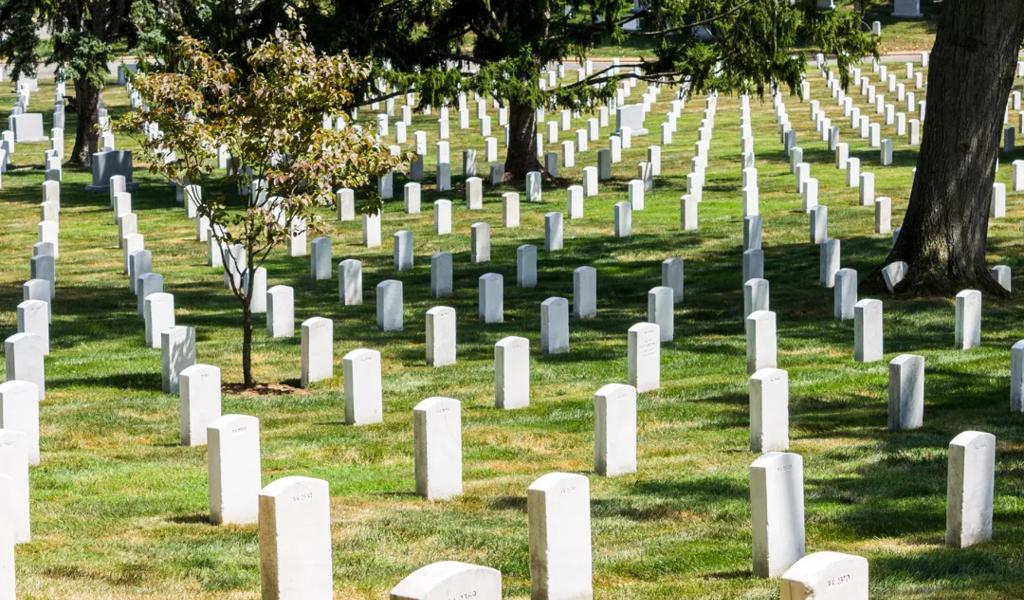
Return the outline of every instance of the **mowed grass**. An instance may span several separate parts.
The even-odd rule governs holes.
[[[336,261],[351,257],[363,260],[365,305],[345,308],[337,302],[337,281],[311,282],[307,258],[287,258],[282,248],[268,261],[269,283],[295,286],[297,322],[316,315],[335,320],[336,378],[299,394],[254,397],[225,395],[224,412],[256,415],[261,421],[264,484],[286,475],[306,475],[330,481],[335,598],[382,598],[403,576],[434,560],[461,560],[501,569],[507,598],[529,597],[526,487],[540,475],[553,471],[593,473],[593,394],[602,384],[626,381],[626,329],[646,317],[646,290],[660,284],[660,261],[674,255],[686,260],[686,300],[675,312],[676,340],[662,347],[662,390],[641,395],[638,408],[639,472],[614,479],[591,476],[595,591],[598,598],[777,598],[778,582],[752,578],[750,551],[748,412],[741,278],[742,225],[738,99],[720,97],[698,232],[680,231],[679,207],[704,101],[695,96],[683,111],[673,145],[663,147],[663,171],[642,212],[634,212],[632,239],[612,239],[612,213],[663,121],[672,93],[665,89],[646,122],[652,133],[635,139],[597,198],[587,198],[585,219],[565,221],[565,250],[540,254],[538,288],[515,287],[515,247],[543,243],[543,212],[566,210],[565,187],[581,180],[582,166],[596,164],[596,142],[558,182],[546,182],[543,204],[522,203],[522,227],[502,228],[500,194],[515,187],[487,188],[483,211],[466,210],[460,176],[450,193],[434,192],[436,116],[416,115],[413,128],[429,132],[423,214],[405,215],[399,199],[386,205],[383,248],[362,248],[360,222],[336,222],[325,208]],[[779,366],[790,374],[791,449],[804,457],[807,549],[852,552],[870,559],[873,598],[1016,598],[1024,581],[1023,416],[1008,413],[1009,346],[1023,336],[1019,304],[985,297],[982,348],[953,351],[953,298],[885,300],[886,361],[863,365],[852,361],[853,325],[832,320],[832,292],[818,285],[818,248],[807,243],[807,224],[780,143],[770,102],[752,100],[767,276],[778,320]],[[46,401],[42,402],[42,465],[32,470],[33,541],[17,549],[18,596],[27,599],[259,598],[257,527],[216,527],[207,523],[206,449],[178,446],[178,398],[160,391],[160,352],[143,347],[143,323],[126,283],[107,195],[84,192],[89,174],[66,169],[62,188],[61,243]],[[220,366],[228,383],[241,380],[239,312],[218,271],[205,266],[206,252],[167,183],[138,166],[134,209],[167,291],[175,295],[178,323],[197,327],[199,361]],[[943,547],[947,443],[961,430],[985,430],[998,436],[994,541],[963,551]],[[23,144],[4,179],[0,274],[0,327],[12,334],[39,215],[44,144]],[[891,236],[873,234],[873,209],[860,206],[797,97],[785,100],[830,214],[830,235],[843,241],[843,266],[857,269],[863,279],[885,256]],[[430,502],[413,495],[412,407],[434,394],[462,401],[465,494],[454,501]],[[598,319],[571,322],[571,352],[557,357],[539,354],[539,304],[549,296],[572,296],[572,270],[584,264],[598,268]],[[385,423],[366,427],[344,426],[340,356],[362,346],[383,354]],[[925,428],[892,434],[886,431],[888,359],[910,351],[927,357]],[[531,407],[516,412],[493,409],[493,344],[508,334],[531,339]],[[894,167],[880,168],[878,155],[843,122],[843,135],[865,170],[875,172],[877,195],[891,195],[897,225],[906,206],[916,150],[897,140]],[[441,303],[458,311],[458,365],[433,370],[424,365],[424,312]],[[256,376],[263,383],[297,382],[300,338],[269,340],[260,326],[255,340]],[[990,227],[990,261],[1021,271],[1021,195],[1010,193],[1008,218]],[[385,334],[374,327],[374,285],[391,277],[405,284],[405,331]],[[476,321],[477,278],[488,271],[505,276],[505,324],[483,326]],[[441,249],[455,253],[456,296],[442,302],[429,297],[429,255]],[[391,235],[402,228],[415,232],[416,268],[410,273],[393,272]],[[480,220],[491,224],[492,263],[469,263],[469,225]],[[455,203],[453,235],[433,236],[431,201],[450,197]],[[461,174],[461,149],[485,147],[476,130],[460,131],[453,113],[452,164]],[[842,116],[817,73],[810,73],[813,93],[834,120]],[[105,97],[114,113],[126,109],[124,89],[111,87]],[[49,112],[53,86],[44,83],[31,108]],[[1010,182],[1008,156],[999,168],[999,181]],[[74,115],[69,114],[66,140],[72,147]],[[5,90],[0,106],[12,106],[13,96]]]

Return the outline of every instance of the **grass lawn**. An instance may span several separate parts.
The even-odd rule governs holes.
[[[330,220],[335,262],[352,256],[363,261],[365,305],[345,308],[337,302],[337,281],[311,282],[308,258],[286,259],[283,248],[268,261],[269,283],[295,286],[297,322],[316,315],[334,319],[336,378],[291,396],[224,396],[224,412],[254,415],[261,419],[264,484],[286,475],[306,475],[330,481],[335,598],[380,598],[405,575],[432,561],[461,560],[501,569],[508,599],[529,597],[526,486],[553,470],[591,474],[593,467],[593,393],[604,384],[626,381],[627,328],[646,317],[646,291],[660,283],[660,262],[674,255],[686,260],[686,301],[675,313],[676,340],[662,347],[662,390],[641,395],[638,407],[639,473],[612,479],[591,476],[595,588],[598,599],[697,598],[766,600],[779,597],[778,583],[751,576],[748,416],[741,278],[742,231],[738,100],[724,95],[719,101],[698,233],[679,230],[679,206],[702,112],[703,97],[687,103],[673,145],[663,147],[663,174],[633,221],[633,238],[612,239],[612,210],[656,136],[672,95],[666,89],[646,122],[652,133],[634,141],[597,198],[587,198],[585,219],[565,221],[565,250],[540,256],[538,288],[515,288],[515,247],[543,243],[543,212],[566,209],[565,187],[580,180],[583,166],[596,164],[596,143],[545,190],[543,205],[523,203],[521,228],[502,228],[500,194],[513,187],[486,188],[484,211],[465,210],[460,177],[451,193],[434,192],[436,116],[416,116],[410,131],[425,129],[430,142],[422,215],[404,215],[400,198],[386,207],[383,248],[364,249],[359,223]],[[818,285],[818,248],[807,243],[807,224],[778,137],[771,104],[752,104],[764,226],[765,272],[778,318],[779,366],[790,373],[791,450],[804,457],[807,549],[845,551],[869,558],[873,598],[990,600],[1018,597],[1024,582],[1024,416],[1008,413],[1010,345],[1023,336],[1019,303],[984,300],[983,347],[966,352],[953,350],[954,299],[884,300],[886,361],[867,364],[853,362],[853,324],[832,320],[832,292]],[[216,527],[207,523],[206,449],[178,446],[178,398],[160,391],[160,352],[143,347],[143,327],[125,279],[107,195],[84,192],[89,174],[66,169],[62,189],[60,259],[42,424],[42,465],[32,470],[33,540],[16,551],[20,599],[250,599],[260,597],[256,527]],[[206,267],[206,252],[167,183],[139,169],[133,202],[140,229],[177,307],[177,322],[197,327],[199,361],[220,366],[228,383],[241,380],[239,313],[219,271]],[[998,436],[994,541],[964,551],[944,548],[947,443],[968,428]],[[44,144],[23,144],[3,181],[0,252],[0,328],[12,334],[39,215]],[[861,207],[796,96],[786,98],[790,114],[830,215],[830,236],[842,240],[843,266],[857,269],[863,279],[885,256],[891,236],[873,234],[873,209]],[[462,401],[465,495],[451,502],[430,502],[413,495],[412,406],[434,394]],[[547,297],[572,295],[572,270],[586,264],[598,268],[598,319],[571,322],[571,352],[558,357],[539,354],[540,303]],[[385,423],[366,427],[344,426],[340,356],[362,346],[383,354]],[[863,169],[875,172],[877,194],[891,196],[897,225],[906,206],[916,150],[897,139],[894,167],[880,167],[878,153],[854,135],[816,73],[811,74],[813,94],[838,123]],[[925,426],[915,432],[886,431],[888,359],[908,351],[927,357]],[[531,339],[531,407],[507,413],[493,408],[493,344],[509,334]],[[458,365],[435,369],[424,367],[424,312],[440,303],[458,310]],[[299,380],[299,338],[269,340],[261,329],[255,337],[256,375],[263,383]],[[1011,265],[1022,286],[1021,196],[1010,192],[1008,217],[990,226],[990,263]],[[374,328],[374,285],[392,277],[405,282],[405,331],[385,334]],[[477,278],[488,271],[505,275],[505,324],[484,326],[477,322]],[[439,302],[429,296],[429,255],[441,249],[455,253],[455,298]],[[402,228],[415,232],[416,268],[400,274],[393,272],[391,235]],[[491,224],[492,263],[469,264],[469,225],[480,220]],[[433,236],[431,202],[441,196],[455,200],[453,235]],[[459,131],[453,114],[452,163],[460,174],[460,149],[485,147],[475,130]],[[53,86],[44,84],[31,103],[49,122]],[[114,112],[126,109],[124,89],[110,88],[105,99]],[[1010,183],[1009,156],[1000,166],[998,180]],[[73,143],[74,116],[69,113],[67,143]],[[14,96],[5,89],[0,106],[11,107]]]

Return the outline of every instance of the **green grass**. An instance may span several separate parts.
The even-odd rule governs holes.
[[[699,233],[679,231],[678,207],[700,118],[702,98],[688,102],[673,145],[663,148],[663,171],[628,241],[611,238],[612,209],[656,134],[636,139],[582,220],[566,221],[566,250],[540,256],[540,286],[529,290],[515,288],[515,246],[543,241],[543,212],[565,209],[565,186],[596,160],[595,143],[558,184],[547,183],[543,205],[524,204],[520,229],[501,228],[500,193],[511,187],[487,188],[483,212],[465,211],[461,188],[443,195],[424,185],[424,214],[406,217],[398,200],[386,206],[384,248],[363,249],[359,223],[330,221],[336,262],[349,256],[363,260],[366,305],[346,308],[337,303],[337,281],[310,282],[308,258],[290,259],[278,251],[267,264],[270,284],[295,285],[297,320],[323,315],[335,321],[336,378],[294,396],[225,396],[223,411],[255,415],[261,419],[264,483],[290,474],[324,478],[330,482],[336,598],[379,598],[413,569],[444,558],[500,568],[508,599],[529,597],[526,487],[551,470],[592,473],[592,395],[602,384],[626,380],[626,328],[646,317],[646,290],[660,283],[660,260],[677,255],[686,261],[686,302],[675,314],[676,341],[662,348],[662,389],[639,400],[639,473],[609,480],[591,475],[595,585],[597,598],[778,598],[778,583],[750,576],[748,415],[740,274],[742,232],[738,101],[720,98]],[[1023,416],[1008,414],[1009,346],[1021,336],[1019,303],[985,299],[983,347],[966,352],[953,351],[953,299],[885,300],[886,362],[853,363],[853,324],[832,319],[832,293],[817,284],[818,248],[807,244],[807,222],[781,150],[770,105],[752,102],[768,278],[778,322],[779,366],[790,371],[791,449],[805,458],[807,549],[858,553],[870,559],[872,597],[909,599],[1017,598],[1024,580],[1024,453]],[[107,195],[83,192],[90,175],[68,169],[62,186],[61,247],[46,400],[42,407],[42,465],[32,470],[33,541],[17,549],[20,599],[256,598],[259,588],[256,527],[215,527],[207,523],[206,449],[178,447],[178,398],[160,392],[160,352],[143,347],[143,326],[125,282]],[[167,184],[139,169],[133,208],[167,290],[175,295],[178,323],[197,326],[200,361],[221,366],[226,381],[240,381],[238,312]],[[944,548],[946,445],[966,428],[993,432],[998,438],[994,541],[964,551]],[[43,145],[24,144],[4,180],[0,246],[0,328],[12,333],[38,220]],[[433,394],[462,401],[465,495],[451,502],[429,502],[414,496],[411,407]],[[890,236],[873,234],[873,210],[858,206],[856,191],[845,186],[824,143],[814,140],[806,107],[791,96],[786,102],[830,216],[830,234],[843,240],[843,264],[866,276],[885,256]],[[458,310],[459,364],[435,370],[424,366],[424,312],[438,302],[429,297],[429,254],[440,249],[455,253],[456,296],[443,302]],[[539,303],[551,295],[572,296],[572,269],[585,264],[598,269],[599,317],[571,324],[571,353],[555,357],[539,355]],[[383,352],[385,423],[359,428],[344,426],[340,356],[360,346]],[[904,351],[927,356],[925,428],[895,434],[886,432],[887,360]],[[493,343],[510,334],[532,339],[532,406],[508,413],[493,409]],[[905,208],[916,150],[897,140],[895,167],[880,168],[877,154],[843,125],[843,134],[865,169],[875,171],[877,194],[892,196],[896,224]],[[256,332],[256,377],[263,382],[293,382],[299,378],[299,339],[271,340]],[[1010,193],[1008,218],[990,227],[990,260],[1021,270],[1021,195]],[[405,282],[405,332],[385,334],[374,328],[374,285],[387,277]],[[491,270],[505,275],[505,324],[483,327],[476,321],[476,278]],[[416,269],[399,275],[392,271],[390,234],[404,227],[416,232]],[[469,264],[469,230],[477,220],[492,224],[492,264]],[[456,200],[454,235],[433,237],[431,201],[442,196]],[[484,148],[482,139],[453,123],[453,165],[464,147]],[[671,95],[664,90],[647,126],[656,133]],[[436,141],[436,116],[417,116],[414,125]],[[33,97],[33,109],[48,109],[53,86],[47,85]],[[127,98],[116,88],[107,92],[107,105],[123,111]],[[815,97],[824,98],[824,81],[810,74]],[[1009,158],[999,169],[999,180],[1009,181]],[[834,102],[822,102],[833,119],[839,114]],[[73,143],[74,118],[69,114],[67,142]],[[5,90],[0,106],[13,104]]]

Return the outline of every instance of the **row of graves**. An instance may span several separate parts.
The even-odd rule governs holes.
[[[124,293],[135,295],[141,341],[161,354],[163,392],[180,396],[180,444],[207,447],[209,513],[212,524],[258,524],[262,597],[289,600],[327,599],[333,597],[330,500],[327,480],[292,475],[262,484],[259,419],[245,414],[222,414],[220,368],[199,362],[195,327],[177,322],[175,300],[153,263],[159,248],[147,249],[132,202],[131,154],[115,150],[111,134],[94,160],[92,189],[107,191],[126,282]],[[753,574],[781,580],[782,599],[867,599],[869,562],[863,557],[828,551],[806,554],[803,457],[789,451],[789,376],[778,364],[776,322],[764,269],[757,169],[749,98],[741,97],[743,251],[735,272],[743,289],[750,420],[750,502]],[[860,190],[861,204],[875,209],[875,234],[891,233],[890,198],[874,196],[874,175],[848,153],[847,136],[864,138],[879,151],[878,168],[890,166],[896,135],[918,145],[925,111],[922,68],[927,66],[927,54],[901,71],[878,63],[851,69],[852,91],[843,92],[833,69],[821,56],[800,90],[805,107],[791,113],[781,92],[773,95],[778,142],[790,159],[794,199],[798,194],[808,221],[808,243],[820,247],[820,285],[834,291],[834,318],[854,321],[853,360],[866,362],[883,360],[883,300],[858,297],[858,272],[842,266],[841,241],[828,235],[828,210],[811,168],[845,170],[847,184]],[[718,106],[717,94],[692,100],[688,91],[651,83],[636,102],[636,80],[626,80],[611,103],[597,107],[583,129],[571,130],[574,113],[562,110],[553,121],[538,110],[538,151],[549,174],[584,161],[583,178],[563,191],[567,210],[545,212],[543,252],[560,252],[565,233],[622,158],[622,149],[657,136],[628,186],[628,199],[615,204],[610,235],[627,239],[661,175],[661,148],[671,146],[683,110],[700,111],[702,120],[685,190],[680,190],[679,223],[682,230],[698,230],[705,174]],[[0,523],[0,598],[15,598],[14,545],[31,542],[29,467],[40,464],[40,401],[44,399],[51,301],[58,292],[61,128],[44,137],[35,117],[19,111],[3,136],[6,163],[20,138],[52,140],[42,189],[41,222],[22,303],[17,306],[18,332],[5,340],[7,382],[0,386],[0,505],[10,506]],[[673,343],[675,312],[684,300],[684,263],[668,256],[647,295],[647,320],[628,327],[627,381],[605,384],[594,395],[594,474],[605,478],[637,472],[637,395],[660,389],[662,345]],[[526,490],[532,598],[589,598],[594,595],[589,477],[577,473],[555,472],[541,475]],[[240,247],[222,247],[195,205],[203,190],[197,185],[176,187],[183,218],[193,220],[196,243],[206,244],[209,268],[222,271],[225,283],[253,289],[255,313],[264,314],[269,337],[301,337],[301,382],[306,385],[334,377],[334,324],[330,318],[310,317],[296,328],[294,288],[269,282],[265,268],[249,269]],[[530,348],[537,342],[542,354],[569,353],[572,321],[597,317],[597,270],[584,265],[573,272],[572,297],[553,296],[541,302],[538,340],[509,335],[494,343],[494,406],[508,411],[530,405]],[[949,443],[946,543],[961,548],[991,539],[996,438],[987,432],[964,431]],[[463,494],[462,406],[456,398],[429,397],[413,408],[416,494],[441,502]],[[451,558],[414,571],[389,591],[392,599],[502,598],[501,572]],[[369,427],[384,418],[381,352],[358,347],[342,355],[345,423]],[[307,240],[304,224],[296,223],[286,252],[292,257],[308,256],[312,280],[338,280],[338,303],[349,306],[364,303],[362,263],[354,258],[335,261],[329,236]],[[899,431],[923,426],[925,362],[921,355],[902,354],[889,362],[889,430]],[[424,358],[437,369],[457,362],[456,309],[439,304],[426,311]],[[433,204],[434,235],[450,235],[453,211],[482,209],[485,183],[478,173],[476,149],[463,149],[464,204],[439,199]],[[455,106],[438,108],[435,189],[451,190],[449,114],[456,111],[459,129],[469,129],[471,99],[463,95]],[[397,278],[373,284],[377,327],[384,332],[403,331],[405,288]],[[981,344],[981,293],[967,289],[956,296],[956,348],[967,350]],[[407,144],[416,95],[408,93],[395,123],[396,101],[370,106],[380,140]],[[502,194],[502,228],[518,228],[520,210],[545,201],[542,172],[529,174],[523,190]],[[479,277],[477,318],[486,325],[503,323],[506,285],[500,272]],[[406,214],[420,213],[429,134],[413,131],[417,155],[401,193]],[[409,292],[443,301],[453,294],[454,255],[441,251],[430,256],[430,287]],[[502,169],[487,100],[474,99],[490,183],[501,181]],[[807,118],[835,156],[835,163],[806,163],[794,123]],[[524,243],[516,251],[516,288],[536,287],[538,246]],[[392,235],[393,268],[398,273],[412,269],[416,260],[412,231],[402,229]],[[1012,347],[1011,410],[1024,411],[1024,343]],[[469,260],[477,265],[491,262],[490,223],[472,224]],[[362,241],[367,248],[383,248],[382,214],[362,214]],[[337,220],[356,221],[355,189],[337,190]],[[655,102],[665,93],[675,93],[659,127],[648,131]],[[562,64],[542,75],[545,87],[557,86],[574,75]],[[906,267],[895,263],[886,267],[886,283],[897,284]],[[1005,188],[996,188],[992,216],[1005,214]],[[1024,190],[1024,162],[1014,162],[1014,191]],[[324,127],[353,126],[348,115],[325,117]],[[392,174],[377,182],[381,196],[394,197]],[[1009,288],[1009,267],[995,266],[996,277]],[[507,110],[496,105],[498,128],[507,127]],[[265,193],[262,182],[254,180],[249,193]],[[825,90],[825,100],[812,99],[812,88]],[[1020,94],[1015,92],[1010,105],[1020,111]],[[145,101],[132,90],[133,108]],[[577,76],[594,69],[588,61]],[[1008,146],[1016,128],[1007,127]]]

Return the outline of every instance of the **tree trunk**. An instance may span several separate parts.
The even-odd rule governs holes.
[[[243,339],[242,354],[243,384],[245,388],[251,388],[254,384],[254,380],[252,374],[252,347],[253,325],[251,307],[249,302],[243,300]]]
[[[91,166],[92,154],[98,150],[97,112],[100,90],[89,82],[84,77],[75,79],[77,121],[75,143],[69,160],[71,164],[83,167]]]
[[[515,180],[521,180],[525,178],[527,172],[540,170],[540,164],[537,158],[536,133],[536,110],[527,104],[515,103],[510,103],[509,110],[509,145],[505,165],[506,177]]]
[[[951,295],[963,289],[974,288],[1005,297],[1006,291],[992,278],[986,259],[987,232],[996,161],[1000,146],[1006,102],[1013,82],[1018,52],[1024,32],[1024,0],[946,0],[938,26],[928,77],[926,122],[910,199],[899,236],[884,264],[904,260],[908,265],[907,275],[895,290],[902,293]],[[880,281],[880,271],[875,272],[872,279]]]

